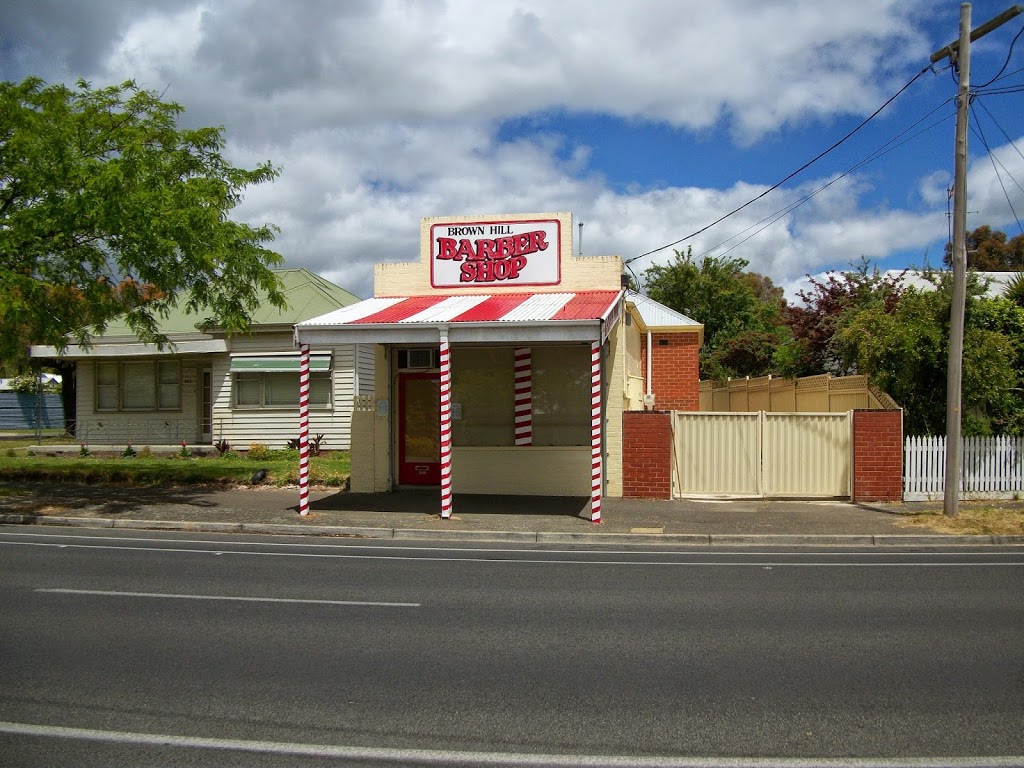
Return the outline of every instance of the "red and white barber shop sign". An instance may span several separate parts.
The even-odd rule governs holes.
[[[431,285],[436,288],[463,287],[493,288],[498,287],[553,285],[560,283],[560,220],[553,219],[529,221],[471,221],[436,224],[431,227]]]

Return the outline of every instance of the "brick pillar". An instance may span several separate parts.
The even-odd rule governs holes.
[[[700,398],[698,333],[658,333],[652,333],[652,351],[651,380],[656,409],[665,410],[699,411]],[[646,336],[641,341],[641,369],[646,372]]]
[[[663,411],[627,411],[623,413],[622,448],[623,498],[649,498],[670,499],[672,494],[671,471],[672,442],[671,413]]]
[[[903,463],[902,411],[855,410],[853,414],[853,451],[854,455],[853,478],[853,501],[901,501],[903,497],[902,475]]]

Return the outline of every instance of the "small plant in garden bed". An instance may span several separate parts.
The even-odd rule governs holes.
[[[222,439],[214,443],[214,447],[218,454],[218,456],[223,456],[231,451],[231,445],[226,439]]]
[[[181,448],[179,454],[182,458],[191,458],[193,454],[191,450],[188,448],[185,440],[181,440]]]
[[[125,458],[133,458],[137,456],[137,452],[129,442],[123,451],[122,450],[121,456]]]
[[[324,433],[320,433],[313,437],[308,438],[308,443],[309,451],[311,456],[319,456],[321,452],[321,443],[326,442]],[[288,440],[287,445],[289,449],[296,450],[300,450],[301,436],[300,438]]]
[[[271,452],[269,448],[264,443],[254,442],[249,445],[248,458],[255,460],[264,460],[270,458]]]

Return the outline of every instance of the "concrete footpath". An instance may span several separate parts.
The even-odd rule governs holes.
[[[938,534],[907,525],[908,518],[942,504],[858,504],[834,501],[720,500],[658,500],[604,499],[600,526],[590,522],[589,499],[573,497],[497,496],[455,495],[453,519],[440,519],[438,491],[405,491],[388,494],[357,494],[330,488],[312,492],[310,514],[302,518],[297,512],[298,492],[296,488],[132,488],[83,485],[0,484],[0,524],[43,524],[93,527],[333,536],[384,539],[536,542],[541,543],[656,543],[699,546],[720,544],[889,546],[1024,545],[1024,536],[967,536]]]

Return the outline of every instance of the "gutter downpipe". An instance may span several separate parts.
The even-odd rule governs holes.
[[[647,351],[646,368],[646,395],[653,395],[652,382],[652,333],[649,329],[646,334]]]

